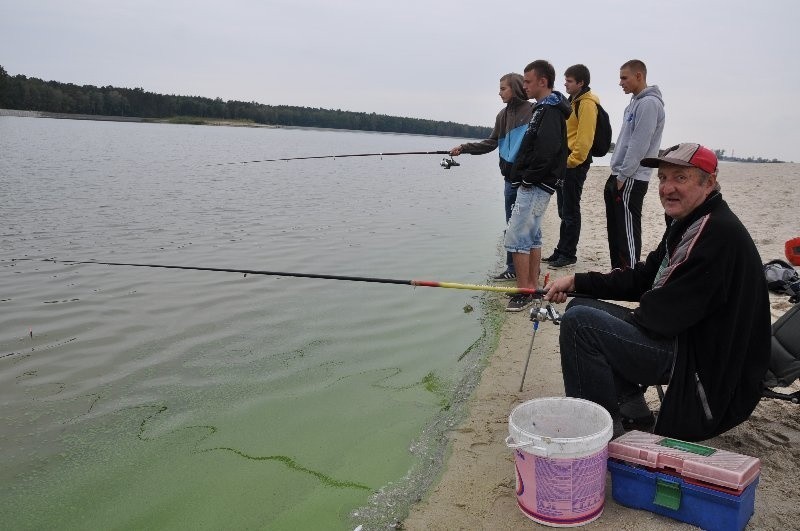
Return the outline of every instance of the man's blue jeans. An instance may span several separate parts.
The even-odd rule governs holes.
[[[619,403],[641,391],[640,384],[644,386],[668,383],[674,360],[674,340],[670,338],[656,339],[649,337],[641,328],[623,319],[633,310],[607,302],[586,298],[576,298],[571,301],[562,317],[559,340],[563,376],[566,396],[586,399],[604,406],[614,418],[619,415]]]
[[[512,208],[516,200],[517,188],[511,185],[508,181],[504,181],[505,216],[506,225],[511,217]],[[507,252],[506,266],[508,271],[514,272],[515,270],[512,257],[512,253]]]

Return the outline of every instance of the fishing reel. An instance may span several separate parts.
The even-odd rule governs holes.
[[[451,156],[449,159],[447,157],[443,158],[440,164],[440,166],[444,169],[449,169],[454,166],[460,166],[460,163],[456,162]]]
[[[546,306],[542,306],[541,300],[537,298],[536,304],[530,311],[530,320],[534,322],[551,321],[556,325],[560,324],[561,314],[549,302]]]

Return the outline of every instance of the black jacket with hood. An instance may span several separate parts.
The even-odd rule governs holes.
[[[630,321],[653,337],[674,338],[676,358],[654,431],[658,434],[690,441],[704,440],[726,431],[746,420],[759,402],[762,392],[762,382],[770,360],[771,330],[768,292],[760,256],[748,232],[716,191],[684,219],[670,222],[659,246],[632,269],[616,269],[607,274],[589,273],[575,275],[575,291],[603,299],[639,301],[639,305],[630,316]]]
[[[552,194],[564,179],[569,151],[567,142],[566,119],[572,112],[569,102],[559,91],[553,91],[550,95],[534,104],[533,113],[521,145],[520,151],[509,175],[506,180],[516,186],[537,186]]]

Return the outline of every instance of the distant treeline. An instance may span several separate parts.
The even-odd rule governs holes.
[[[758,163],[783,163],[784,161],[775,158],[771,159],[768,159],[760,157],[744,157],[726,156],[725,153],[726,150],[722,149],[715,149],[713,150],[717,157],[721,161],[735,162]]]
[[[267,105],[258,103],[193,96],[164,95],[146,91],[141,88],[100,87],[50,81],[18,75],[10,76],[0,65],[0,108],[57,113],[136,117],[158,119],[187,116],[211,119],[243,120],[268,125],[328,128],[474,138],[487,138],[491,133],[492,128],[421,119],[317,108]]]

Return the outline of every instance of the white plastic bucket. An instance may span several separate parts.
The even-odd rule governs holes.
[[[605,482],[608,452],[607,446],[613,432],[612,418],[604,408],[590,401],[574,398],[553,397],[530,400],[514,408],[509,416],[509,436],[506,440],[507,446],[515,451],[516,489],[518,505],[523,514],[539,523],[556,527],[571,527],[583,525],[596,519],[602,514],[605,495]]]

